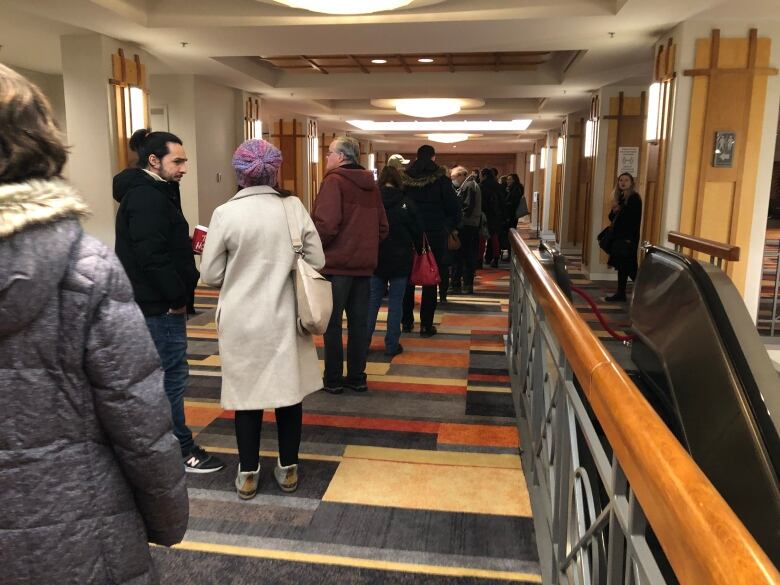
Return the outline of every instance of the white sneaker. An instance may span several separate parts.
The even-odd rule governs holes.
[[[254,498],[258,489],[260,476],[260,463],[258,466],[257,470],[253,472],[242,472],[239,463],[238,472],[235,481],[235,485],[239,498],[246,500]]]
[[[285,492],[294,492],[298,486],[298,465],[294,464],[289,466],[281,466],[280,460],[277,458],[277,465],[274,471],[274,477],[280,489]]]

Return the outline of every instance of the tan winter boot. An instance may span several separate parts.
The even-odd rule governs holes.
[[[235,481],[235,485],[239,498],[246,500],[254,498],[258,489],[260,477],[260,464],[258,464],[257,470],[253,472],[242,472],[239,464],[238,472]]]
[[[294,492],[298,486],[298,465],[294,464],[289,466],[281,466],[280,460],[277,458],[277,465],[274,471],[274,477],[280,489],[285,492]]]

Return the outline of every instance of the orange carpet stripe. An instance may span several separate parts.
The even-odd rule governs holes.
[[[502,382],[509,382],[511,378],[507,375],[487,374],[470,374],[468,378],[469,381]]]
[[[438,434],[441,423],[425,421],[412,421],[396,419],[387,419],[316,414],[310,414],[304,413],[303,418],[304,425],[323,426],[341,428],[411,432],[434,434]],[[264,421],[275,422],[275,413],[271,410],[264,412]],[[219,417],[223,419],[234,419],[234,411],[224,411]]]
[[[505,426],[473,425],[441,423],[437,442],[441,444],[458,445],[487,446],[511,448],[519,447],[519,436],[516,427]]]
[[[402,384],[387,382],[369,382],[369,390],[384,391],[391,391],[417,393],[438,394],[463,394],[467,391],[465,386],[455,386],[427,384],[406,383]]]

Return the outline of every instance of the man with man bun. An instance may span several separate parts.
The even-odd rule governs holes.
[[[192,251],[188,224],[182,212],[178,185],[187,171],[187,158],[181,141],[176,135],[166,132],[153,132],[143,129],[135,132],[130,140],[130,148],[138,154],[138,168],[128,168],[114,177],[113,184],[114,199],[121,203],[116,218],[116,237],[115,250],[131,282],[136,302],[140,306],[155,344],[165,373],[164,386],[171,408],[175,434],[180,443],[185,470],[192,473],[211,473],[224,468],[223,463],[194,443],[193,436],[185,421],[184,398],[188,377],[186,324],[187,300],[199,279]]]

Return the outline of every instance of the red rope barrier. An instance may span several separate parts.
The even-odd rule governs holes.
[[[631,335],[622,335],[615,331],[608,323],[601,312],[596,305],[592,298],[580,288],[571,285],[571,290],[576,293],[588,303],[601,324],[608,333],[614,338],[622,342],[632,341],[635,336]]]

